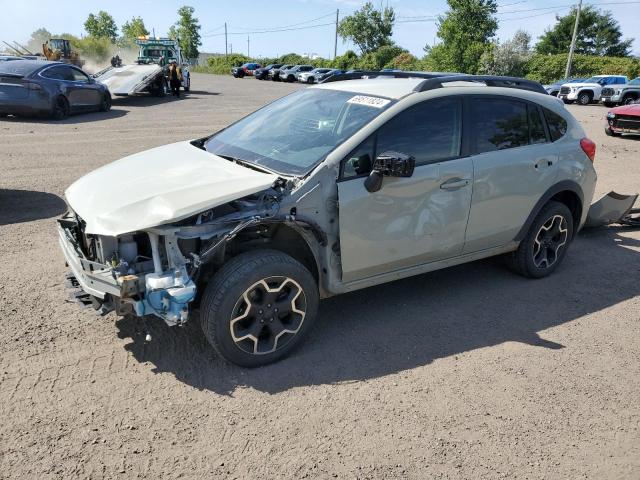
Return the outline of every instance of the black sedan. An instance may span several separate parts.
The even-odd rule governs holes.
[[[65,119],[69,114],[91,111],[108,111],[111,107],[111,96],[106,86],[96,81],[81,70],[75,66],[59,62],[23,60],[0,62],[0,117],[11,115],[46,115],[56,119]]]
[[[260,68],[255,70],[254,73],[254,77],[259,80],[262,80],[267,79],[271,70],[278,69],[283,66],[281,65],[283,64],[270,64],[265,67]]]

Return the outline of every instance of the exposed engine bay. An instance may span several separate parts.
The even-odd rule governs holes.
[[[72,211],[59,220],[60,228],[74,246],[88,277],[101,276],[111,283],[110,288],[101,283],[104,298],[80,291],[75,298],[91,305],[103,314],[114,311],[119,315],[134,314],[138,316],[153,315],[160,317],[170,326],[183,324],[189,319],[190,305],[198,297],[196,285],[210,277],[228,253],[235,254],[244,249],[259,247],[261,243],[273,245],[274,240],[286,241],[281,226],[287,224],[296,229],[302,228],[313,234],[320,244],[327,243],[323,233],[312,222],[297,218],[295,206],[283,215],[280,211],[280,200],[291,185],[280,179],[271,189],[213,208],[178,222],[114,237],[85,233],[84,220]],[[71,286],[85,286],[81,280],[71,276]]]

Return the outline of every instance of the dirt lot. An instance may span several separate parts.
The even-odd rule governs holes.
[[[495,259],[449,269],[322,301],[318,324],[303,348],[283,362],[255,371],[225,365],[206,345],[196,321],[176,331],[151,318],[147,323],[154,340],[145,345],[142,325],[131,319],[102,318],[66,300],[64,262],[57,245],[54,217],[64,212],[63,191],[72,181],[99,166],[138,151],[211,132],[298,86],[193,74],[194,91],[181,101],[141,98],[116,101],[110,113],[78,116],[63,122],[0,120],[0,319],[0,478],[418,478],[639,479],[640,469],[640,231],[611,228],[581,233],[560,270],[550,278],[533,282],[511,274]],[[597,143],[598,196],[612,189],[625,193],[640,191],[640,140],[605,137],[601,127],[605,107],[569,107]]]

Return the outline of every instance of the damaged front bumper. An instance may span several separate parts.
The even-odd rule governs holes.
[[[118,315],[133,314],[137,316],[152,315],[160,317],[169,325],[181,325],[189,319],[189,303],[194,300],[196,293],[195,283],[189,277],[184,259],[176,250],[175,242],[166,238],[162,245],[166,252],[161,256],[157,233],[148,232],[152,251],[152,258],[147,261],[152,270],[144,272],[137,272],[129,269],[127,263],[121,261],[116,265],[98,262],[88,259],[77,237],[78,222],[74,215],[70,213],[58,220],[59,243],[71,273],[67,278],[71,286],[82,291],[75,294],[74,298],[85,304],[91,304],[104,314],[115,310]],[[167,260],[169,269],[162,269],[162,258]]]

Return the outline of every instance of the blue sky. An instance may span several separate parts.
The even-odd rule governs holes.
[[[33,30],[42,26],[55,33],[65,32],[80,35],[84,33],[83,24],[88,14],[103,9],[113,15],[119,25],[133,16],[142,16],[148,28],[155,28],[156,35],[164,35],[177,16],[176,10],[185,3],[194,7],[202,27],[203,41],[202,52],[224,52],[223,23],[227,21],[230,43],[234,52],[247,53],[247,35],[250,39],[250,52],[252,56],[274,56],[290,52],[318,54],[325,57],[333,56],[334,26],[324,24],[335,22],[335,10],[339,8],[341,17],[349,14],[365,2],[354,0],[277,0],[261,1],[235,0],[230,2],[195,0],[111,0],[107,2],[96,0],[73,1],[69,0],[44,1],[36,0],[0,0],[0,40],[26,41]],[[444,0],[423,1],[417,0],[388,0],[388,4],[394,7],[399,21],[394,30],[394,41],[420,57],[425,43],[433,43],[436,35],[436,26],[434,20],[418,21],[443,13],[447,7]],[[526,30],[536,38],[554,23],[554,13],[565,14],[572,0],[498,0],[500,25],[498,35],[499,39],[507,39],[519,28]],[[624,37],[635,37],[633,52],[640,55],[640,2],[632,4],[604,4],[612,2],[619,3],[626,0],[603,0],[596,2],[604,9],[610,10],[621,25]],[[314,26],[309,28],[271,33],[244,33],[289,26],[295,24],[301,27]],[[353,46],[338,40],[338,55]],[[374,4],[380,4],[380,0],[374,0]]]

